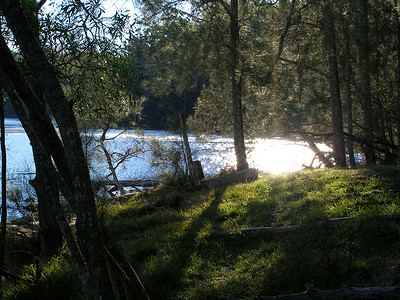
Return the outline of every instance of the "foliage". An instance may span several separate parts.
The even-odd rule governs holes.
[[[7,196],[8,208],[11,219],[20,218],[22,217],[23,219],[32,221],[35,213],[37,213],[37,201],[33,188],[29,183],[30,175],[28,171],[26,174],[8,174],[7,191]]]
[[[151,165],[159,169],[160,175],[162,177],[182,177],[187,176],[188,171],[186,167],[185,158],[185,154],[182,142],[176,141],[161,141],[154,139],[150,141],[150,147],[152,156]]]
[[[323,27],[327,17],[327,1],[292,2],[288,1],[238,1],[240,34],[237,52],[240,57],[236,72],[242,86],[244,129],[247,136],[279,136],[301,138],[306,134],[316,140],[324,140],[340,152],[344,132],[350,157],[354,143],[355,151],[363,152],[373,143],[375,159],[382,163],[391,164],[398,160],[398,107],[398,50],[399,37],[398,33],[399,11],[394,1],[365,1],[357,2],[344,0],[333,3],[330,10],[335,25],[328,39]],[[235,1],[202,2],[192,1],[183,9],[180,1],[164,0],[149,4],[143,2],[149,58],[144,60],[143,65],[152,74],[146,80],[149,95],[172,96],[191,86],[193,78],[202,78],[196,89],[200,94],[188,123],[196,133],[230,133],[232,129],[230,101],[231,94],[230,25],[230,16],[226,12]],[[338,72],[340,93],[332,93],[331,65],[327,40],[334,40]],[[365,3],[367,22],[363,22],[360,14],[361,2]],[[367,46],[360,44],[361,32],[368,32]],[[368,63],[360,56],[366,48],[368,53]],[[293,14],[289,14],[292,3],[295,3]],[[337,122],[343,115],[343,130],[341,122]],[[336,109],[332,105],[334,97]],[[155,101],[153,107],[160,105]]]

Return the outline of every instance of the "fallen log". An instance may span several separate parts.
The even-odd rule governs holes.
[[[301,293],[296,294],[292,294],[273,296],[261,297],[257,297],[254,299],[260,300],[293,299],[360,299],[400,299],[400,286],[366,287],[349,287],[345,286],[339,289],[331,290],[322,290],[316,289],[313,285],[309,284],[305,284],[306,288],[306,291]]]
[[[142,180],[119,180],[119,182],[122,186],[127,187],[131,186],[134,187],[134,186],[151,187],[157,186],[161,183],[159,180],[149,179],[144,179]],[[102,181],[102,184],[105,185],[116,185],[116,183],[117,182],[109,180],[111,181]]]
[[[336,225],[366,219],[378,218],[389,219],[400,219],[400,214],[388,214],[374,215],[358,217],[345,217],[327,220],[316,221],[316,222],[304,224],[285,226],[258,227],[244,228],[240,229],[222,230],[216,230],[212,231],[212,235],[227,235],[233,233],[242,233],[265,234],[278,234],[290,232],[297,230],[301,228],[314,227],[320,227],[327,224],[332,225]]]
[[[118,191],[118,187],[119,183],[122,187],[131,187],[135,189],[135,190],[139,192],[140,190],[136,187],[154,187],[158,186],[161,182],[162,181],[151,179],[145,179],[141,180],[119,180],[119,182],[118,183],[114,181],[101,181],[100,184],[104,186],[113,186],[112,188],[107,191],[112,195],[110,196],[114,196],[113,192]]]
[[[222,185],[233,183],[243,182],[247,182],[256,180],[258,177],[258,171],[255,169],[248,169],[240,171],[231,174],[225,175],[219,177],[201,181],[200,184],[202,186],[208,186],[212,187]]]

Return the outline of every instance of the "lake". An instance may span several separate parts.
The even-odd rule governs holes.
[[[152,157],[150,149],[151,142],[155,140],[168,149],[182,147],[181,135],[159,130],[145,130],[140,132],[132,131],[110,130],[107,138],[113,138],[106,146],[113,152],[121,152],[140,143],[144,151],[137,156],[127,161],[117,169],[118,179],[156,179],[160,173],[160,169],[152,166]],[[304,143],[275,138],[277,139],[257,139],[245,141],[248,151],[248,160],[250,167],[274,174],[299,170],[313,163],[314,168],[320,165],[317,160],[313,162],[314,154]],[[5,122],[6,126],[7,172],[9,198],[20,199],[35,198],[34,192],[28,181],[34,177],[35,170],[32,152],[29,140],[18,119],[7,118]],[[193,134],[188,134],[194,160],[200,160],[202,165],[205,176],[215,176],[223,169],[235,166],[235,157],[232,137],[224,137],[216,135],[208,137],[203,141],[198,141]],[[93,145],[87,148],[90,154],[91,176],[93,180],[104,180],[108,172],[105,158],[99,150],[94,150]],[[10,219],[18,218],[22,216],[13,201],[8,201]],[[98,138],[102,135],[100,129],[82,134],[84,142],[91,137]],[[332,151],[327,145],[319,144],[320,149],[324,151]]]
[[[117,173],[120,179],[152,179],[158,176],[159,170],[151,165],[152,156],[150,152],[150,140],[156,140],[168,148],[177,147],[181,144],[181,135],[159,130],[145,130],[141,132],[114,130],[109,130],[108,138],[115,138],[108,142],[108,146],[112,151],[121,152],[130,147],[134,147],[139,140],[145,151],[136,157],[130,159],[117,169]],[[313,160],[314,154],[304,143],[275,138],[276,139],[257,139],[245,141],[248,148],[248,160],[250,167],[259,169],[261,171],[275,174],[285,172],[300,170],[305,166],[309,166]],[[205,176],[213,176],[219,173],[222,169],[231,167],[235,165],[235,157],[232,137],[209,136],[205,141],[199,141],[190,133],[189,140],[194,160],[201,160]],[[11,174],[28,175],[34,173],[33,157],[29,141],[18,119],[6,119],[7,171]],[[92,178],[103,178],[107,172],[107,166],[101,152],[96,151],[92,159]],[[85,134],[99,138],[101,134],[100,130]],[[332,151],[327,145],[319,144],[321,151]],[[317,168],[320,163],[316,160],[312,165]],[[93,154],[93,149],[88,150]]]

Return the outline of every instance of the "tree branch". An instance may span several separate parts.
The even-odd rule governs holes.
[[[36,13],[38,14],[40,10],[47,1],[48,0],[39,0],[41,1],[37,2],[36,7]]]
[[[285,58],[281,58],[283,57],[279,58],[279,59],[285,62],[286,62],[297,65],[301,66],[305,68],[313,71],[328,79],[330,79],[331,75],[328,73],[320,69],[303,63],[292,60]]]
[[[294,13],[294,11],[296,0],[292,0],[289,14],[286,19],[285,25],[283,29],[280,37],[277,55],[275,64],[280,59],[283,49],[283,44],[285,39],[287,35],[287,33],[291,24],[291,20]]]

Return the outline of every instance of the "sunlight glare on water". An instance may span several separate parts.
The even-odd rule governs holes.
[[[248,155],[248,159],[250,166],[259,170],[260,171],[275,174],[286,172],[298,171],[311,164],[315,155],[313,151],[308,148],[306,143],[292,142],[287,140],[273,139],[256,139],[253,145],[254,147],[252,151]],[[324,144],[318,144],[319,150],[329,152],[333,150]],[[316,159],[312,166],[317,167],[319,166],[320,162]]]
[[[248,162],[251,168],[255,168],[262,172],[266,172],[275,174],[300,170],[312,163],[315,154],[308,148],[306,143],[296,142],[276,138],[274,139],[258,139],[246,141]],[[133,158],[122,165],[117,171],[119,179],[148,179],[157,177],[158,171],[151,166],[151,152],[149,148],[150,139],[157,139],[167,145],[177,142],[181,142],[180,134],[173,134],[165,131],[151,130],[145,130],[142,135],[132,131],[124,132],[114,129],[109,131],[108,138],[117,137],[114,142],[110,141],[110,148],[115,151],[122,152],[139,141],[145,149],[137,158]],[[199,141],[190,133],[189,140],[192,151],[193,159],[201,161],[205,176],[214,176],[219,174],[221,170],[235,166],[236,160],[233,139],[229,137],[213,136],[208,138],[204,143]],[[16,174],[34,172],[32,152],[29,141],[17,119],[6,119],[6,130],[7,134],[6,141],[8,153],[8,172]],[[108,173],[105,160],[100,157],[100,161],[95,161],[93,175],[101,177]],[[330,148],[323,144],[318,144],[319,150],[330,152]],[[101,134],[101,130],[92,132],[98,138]],[[319,167],[319,163],[316,159],[312,167]]]

